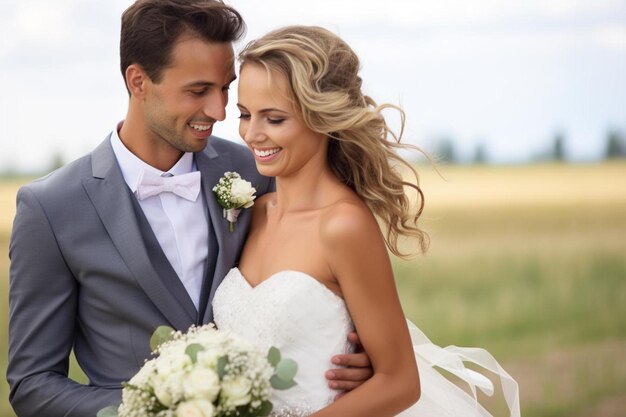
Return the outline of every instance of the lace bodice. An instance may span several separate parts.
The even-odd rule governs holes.
[[[353,327],[351,319],[343,300],[314,278],[304,273],[296,271],[281,271],[271,276],[255,287],[251,287],[238,269],[232,268],[217,289],[213,302],[214,318],[218,328],[232,331],[265,349],[274,346],[280,349],[283,356],[293,359],[298,363],[297,385],[285,391],[275,391],[272,401],[276,410],[300,410],[310,412],[320,409],[331,402],[337,393],[329,388],[324,373],[333,367],[330,360],[333,355],[349,352],[350,346],[346,337]]]
[[[296,386],[284,391],[275,391],[271,399],[278,417],[300,417],[309,415],[331,403],[337,393],[328,387],[324,373],[333,367],[330,360],[333,355],[348,352],[350,345],[345,338],[354,327],[344,301],[313,277],[298,271],[281,271],[271,276],[255,287],[251,287],[238,269],[232,268],[217,289],[213,302],[214,318],[218,328],[230,330],[265,349],[276,345],[284,356],[295,360],[298,364]],[[417,404],[402,412],[396,417],[439,417],[446,416],[479,417],[493,417],[477,400],[476,389],[490,396],[494,388],[491,381],[481,374],[464,366],[464,362],[469,362],[499,377],[503,393],[512,417],[520,417],[518,385],[485,349],[450,346],[445,348],[434,345],[414,324],[408,323],[421,379],[421,397]],[[469,385],[471,393],[462,389],[441,374],[437,369],[444,369]]]

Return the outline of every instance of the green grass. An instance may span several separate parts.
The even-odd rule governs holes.
[[[626,387],[626,246],[626,191],[605,185],[615,181],[612,165],[600,186],[607,190],[603,195],[586,198],[582,189],[577,201],[552,199],[549,189],[543,199],[531,194],[532,203],[508,204],[501,197],[488,195],[485,203],[467,196],[461,204],[437,204],[425,213],[424,225],[431,235],[432,243],[429,253],[408,262],[395,260],[394,265],[401,299],[407,316],[424,330],[434,342],[440,345],[482,346],[490,350],[520,383],[523,415],[532,417],[603,416],[592,411],[594,406],[616,397],[623,398]],[[492,168],[491,174],[525,178],[536,173],[536,167],[515,167],[516,175],[507,168]],[[477,173],[470,168],[455,168],[454,174],[470,176],[479,189],[487,179],[476,181]],[[560,176],[570,167],[551,167],[554,176]],[[554,180],[546,167],[540,167],[549,182]],[[592,174],[598,177],[602,167],[594,167]],[[622,164],[621,177],[626,179],[626,170]],[[481,168],[481,175],[490,169]]]
[[[587,253],[575,256],[525,258],[503,255],[495,259],[478,257],[450,266],[442,262],[433,262],[429,265],[413,269],[420,275],[445,278],[429,278],[418,284],[412,276],[412,270],[407,266],[397,268],[403,300],[407,315],[426,329],[430,335],[443,343],[492,344],[500,357],[517,356],[519,349],[541,353],[565,343],[579,343],[615,336],[626,337],[626,267],[622,254]],[[535,343],[536,339],[542,339],[542,343]]]
[[[526,236],[508,231],[499,236],[494,231],[493,242],[485,234],[474,237],[467,235],[463,238],[465,245],[459,245],[457,233],[440,231],[439,240],[450,243],[449,256],[443,244],[436,244],[430,255],[408,262],[396,262],[394,266],[402,302],[408,317],[421,327],[435,343],[442,345],[482,346],[490,350],[519,382],[524,415],[536,417],[561,417],[583,412],[587,407],[626,392],[626,351],[626,228],[621,226],[623,240],[613,239],[615,222],[594,222],[594,227],[584,227],[576,237],[552,229],[553,236],[528,226]],[[493,216],[486,216],[493,227],[498,228]],[[539,395],[528,395],[536,388],[541,386]],[[626,213],[625,206],[615,212]]]
[[[431,251],[410,261],[394,261],[400,296],[407,315],[438,345],[482,346],[489,349],[520,384],[522,412],[525,417],[608,417],[622,415],[596,413],[597,407],[614,398],[623,398],[626,391],[626,194],[619,178],[626,178],[626,163],[590,166],[470,167],[445,167],[446,183],[427,172],[423,179],[430,201],[423,224],[432,237]],[[8,258],[0,255],[0,295],[6,307]],[[8,389],[4,379],[0,385],[0,416],[13,416],[7,401]],[[6,371],[6,343],[0,338],[0,372]],[[0,229],[0,252],[7,254],[8,231]],[[6,335],[7,309],[0,310],[0,330]],[[514,195],[509,199],[506,193],[516,193],[523,190],[524,196]]]

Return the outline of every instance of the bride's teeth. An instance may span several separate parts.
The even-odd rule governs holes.
[[[266,157],[274,154],[280,151],[280,148],[276,148],[274,149],[266,150],[254,149],[254,153],[258,156],[262,157]]]

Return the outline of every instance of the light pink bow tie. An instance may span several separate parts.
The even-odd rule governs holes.
[[[137,188],[137,196],[139,200],[143,200],[149,197],[157,195],[163,192],[170,192],[190,201],[196,201],[200,191],[201,185],[201,175],[199,171],[173,176],[162,176],[150,171],[143,171],[139,178]]]

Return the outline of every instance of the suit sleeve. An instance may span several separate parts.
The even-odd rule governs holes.
[[[27,186],[18,191],[17,210],[12,232],[9,251],[10,260],[9,319],[9,357],[7,376],[10,387],[10,401],[18,417],[41,416],[54,417],[58,416],[77,417],[95,416],[98,410],[106,406],[119,404],[121,400],[121,388],[110,389],[81,385],[68,378],[69,356],[73,345],[77,315],[78,284],[65,262],[46,213],[36,196]]]

